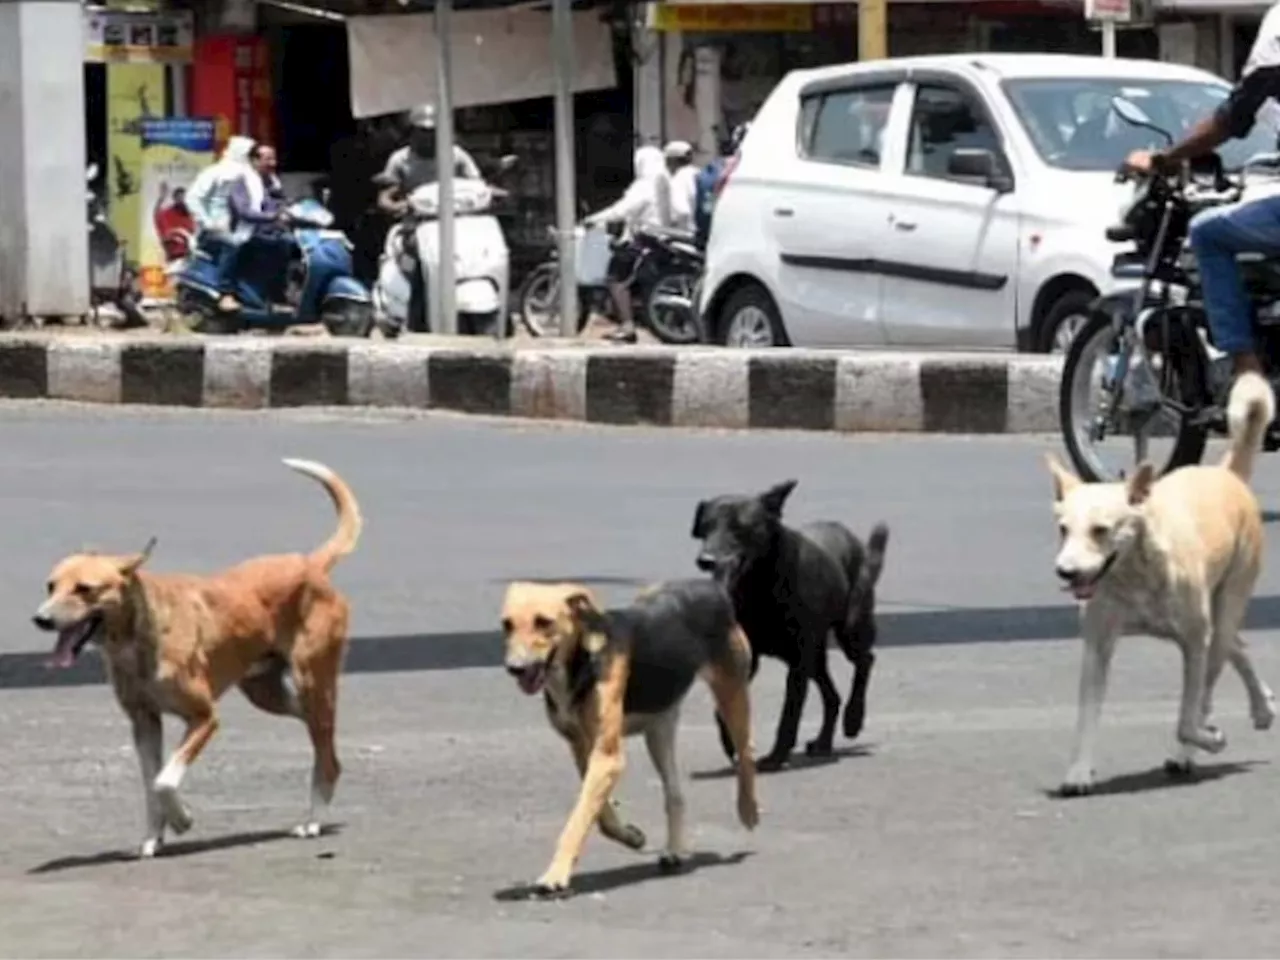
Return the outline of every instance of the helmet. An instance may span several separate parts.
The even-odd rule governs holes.
[[[691,160],[694,152],[692,145],[684,141],[671,141],[664,146],[663,153],[665,158],[670,159]]]
[[[410,111],[408,119],[411,127],[419,129],[434,130],[436,125],[436,112],[434,104],[424,104]]]

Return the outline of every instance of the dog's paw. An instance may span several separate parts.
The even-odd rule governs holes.
[[[805,748],[806,755],[810,757],[830,757],[833,753],[833,744],[829,741],[825,741],[819,738],[808,742]]]
[[[1199,748],[1213,755],[1222,752],[1227,746],[1226,734],[1214,725],[1205,725],[1197,729],[1185,730],[1178,730],[1178,742]]]
[[[622,845],[637,851],[642,850],[647,842],[647,837],[643,830],[634,824],[627,823],[623,825],[620,833],[614,838]]]
[[[1171,779],[1178,780],[1184,780],[1192,778],[1195,772],[1195,767],[1193,762],[1189,757],[1179,756],[1166,759],[1163,766],[1164,773]]]
[[[865,719],[865,709],[851,702],[846,707],[843,714],[843,733],[846,739],[856,739],[862,731]]]
[[[788,765],[790,758],[790,753],[779,754],[772,752],[756,761],[756,767],[759,772],[775,772]]]
[[[569,877],[557,871],[549,871],[530,886],[529,895],[531,899],[556,899],[566,897],[570,894]]]
[[[759,825],[760,813],[758,803],[755,797],[740,794],[738,798],[738,813],[740,821],[745,828],[752,831]]]
[[[156,837],[144,840],[139,850],[139,859],[151,859],[157,856],[163,848],[163,842],[161,838]]]
[[[664,852],[658,859],[657,864],[659,872],[665,875],[670,875],[678,873],[684,868],[684,860],[678,853]]]
[[[1251,713],[1253,723],[1255,730],[1262,731],[1269,730],[1275,721],[1277,713],[1274,694],[1268,690],[1262,702]]]
[[[316,821],[308,821],[294,827],[291,832],[292,837],[303,839],[311,839],[320,837],[322,833],[321,825]]]
[[[1086,766],[1075,765],[1070,769],[1058,791],[1058,795],[1065,798],[1086,796],[1093,791],[1094,781],[1094,774],[1092,769]]]
[[[176,790],[170,787],[161,787],[156,789],[156,798],[163,812],[165,820],[170,829],[177,835],[182,835],[191,829],[194,819],[189,808],[185,804]]]

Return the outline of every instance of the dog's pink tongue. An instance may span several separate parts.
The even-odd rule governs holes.
[[[60,636],[58,641],[47,663],[48,667],[62,669],[71,667],[75,660],[72,643],[64,636]]]

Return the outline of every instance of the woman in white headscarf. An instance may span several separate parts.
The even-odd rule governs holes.
[[[602,223],[622,223],[624,242],[615,248],[608,267],[608,287],[616,307],[618,316],[618,329],[610,334],[610,339],[634,343],[636,334],[630,286],[634,280],[639,261],[629,241],[638,231],[648,228],[669,229],[672,221],[670,181],[663,152],[655,146],[642,146],[636,150],[633,162],[636,176],[621,198],[607,208],[585,218],[584,225],[591,226]]]
[[[233,185],[251,171],[249,156],[255,144],[255,140],[242,136],[231,136],[219,159],[200,172],[187,190],[187,202],[203,243],[212,243],[217,248],[219,289],[220,294],[219,309],[232,312],[240,307],[234,296],[234,269],[239,243],[232,234],[230,195]]]

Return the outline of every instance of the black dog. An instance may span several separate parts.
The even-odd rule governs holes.
[[[704,542],[696,564],[726,586],[733,600],[737,618],[752,646],[751,677],[755,675],[761,654],[779,658],[789,666],[785,699],[773,749],[756,763],[760,770],[775,770],[786,764],[794,748],[810,678],[816,682],[823,702],[823,721],[818,737],[805,746],[808,756],[831,755],[840,699],[829,670],[827,648],[830,631],[855,669],[851,692],[843,714],[844,735],[852,740],[862,731],[866,707],[866,693],[875,656],[874,588],[882,570],[889,532],[884,523],[875,526],[866,547],[842,524],[816,521],[797,530],[782,524],[782,507],[798,481],[790,479],[757,496],[722,496],[698,504],[691,535]],[[721,743],[731,760],[734,755],[728,733],[720,723]]]

